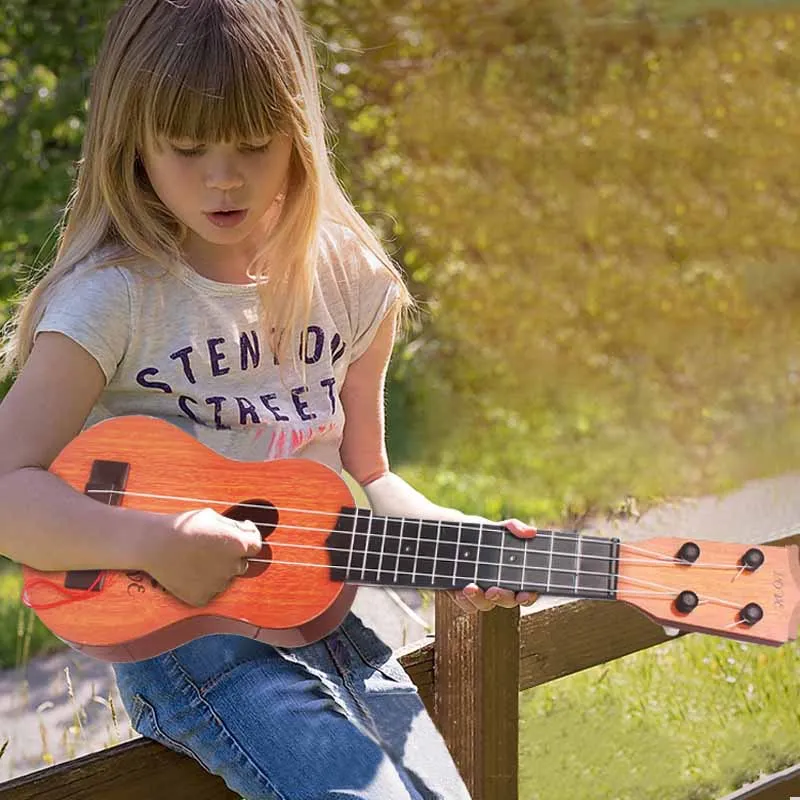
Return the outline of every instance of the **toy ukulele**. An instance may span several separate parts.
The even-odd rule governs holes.
[[[78,650],[106,661],[133,661],[152,657],[194,638],[211,633],[233,633],[288,647],[312,643],[335,629],[347,614],[360,584],[454,590],[473,582],[481,586],[580,598],[624,601],[666,626],[777,646],[796,636],[800,617],[800,548],[655,538],[629,545],[616,539],[540,529],[532,539],[519,539],[502,526],[374,516],[368,509],[356,508],[348,486],[334,470],[311,460],[296,458],[262,462],[234,461],[218,454],[172,424],[144,415],[109,418],[81,433],[65,447],[49,469],[74,488],[106,504],[172,514],[209,505],[230,518],[253,520],[261,530],[264,546],[247,571],[203,608],[189,606],[168,593],[146,573],[117,571],[40,572],[24,566],[23,599],[55,634]]]

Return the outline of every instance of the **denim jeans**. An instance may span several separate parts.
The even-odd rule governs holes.
[[[203,637],[146,661],[114,665],[120,693],[134,728],[143,735],[197,760],[208,771],[221,776],[230,788],[248,800],[469,800],[469,794],[441,737],[425,709],[415,687],[388,647],[351,612],[336,631],[315,644],[293,649],[278,648],[240,636],[221,634]]]

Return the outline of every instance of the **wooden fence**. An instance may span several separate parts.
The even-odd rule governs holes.
[[[518,610],[497,609],[489,614],[465,615],[447,597],[436,595],[436,640],[402,648],[399,658],[417,686],[423,700],[443,734],[475,800],[518,800],[518,692],[667,641],[662,628],[625,603],[574,601],[521,617]],[[138,739],[0,784],[0,800],[140,800],[146,798],[177,800],[233,800],[238,797],[219,778],[204,771],[196,762],[152,742]],[[800,767],[794,767],[735,793],[724,800],[783,800],[800,795]],[[769,544],[800,543],[799,534]]]

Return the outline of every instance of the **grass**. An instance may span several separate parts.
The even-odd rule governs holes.
[[[20,600],[22,581],[21,572],[18,567],[0,559],[0,668],[4,669],[17,667],[27,663],[30,657],[62,649],[65,645],[42,624],[31,609],[24,606]]]
[[[764,773],[774,772],[800,761],[800,645],[795,642],[776,649],[704,636],[692,635],[523,693],[520,698],[520,800],[558,800],[577,797],[595,800],[699,800],[719,798]]]

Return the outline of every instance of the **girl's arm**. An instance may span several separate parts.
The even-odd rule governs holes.
[[[38,336],[28,361],[0,406],[0,554],[44,572],[92,569],[142,570],[149,573],[174,595],[192,605],[203,606],[241,572],[244,557],[261,551],[261,538],[254,526],[241,526],[209,509],[194,509],[174,515],[104,505],[77,491],[47,469],[58,454],[80,431],[106,382],[100,366],[86,350],[63,334],[45,331]]]
[[[0,552],[13,560],[43,570],[81,569],[90,564],[104,564],[109,568],[141,568],[142,551],[136,515],[119,514],[120,509],[103,505],[81,494],[46,470],[63,447],[79,433],[90,411],[103,389],[105,380],[99,365],[87,351],[62,334],[46,332],[39,334],[28,361],[0,405]],[[124,535],[108,535],[117,529]]]
[[[344,468],[362,485],[374,512],[379,515],[435,520],[491,522],[485,518],[467,515],[457,510],[434,504],[400,477],[390,471],[385,444],[384,390],[386,374],[394,342],[396,316],[391,312],[381,325],[367,351],[349,366],[340,397],[345,411],[345,429],[340,452]],[[457,604],[466,610],[488,610],[496,605],[508,607],[531,602],[533,598],[527,593],[515,594],[509,591],[492,588],[485,594],[474,584],[462,592],[451,593]],[[536,531],[515,519],[504,522],[513,533],[522,536],[533,536]]]

